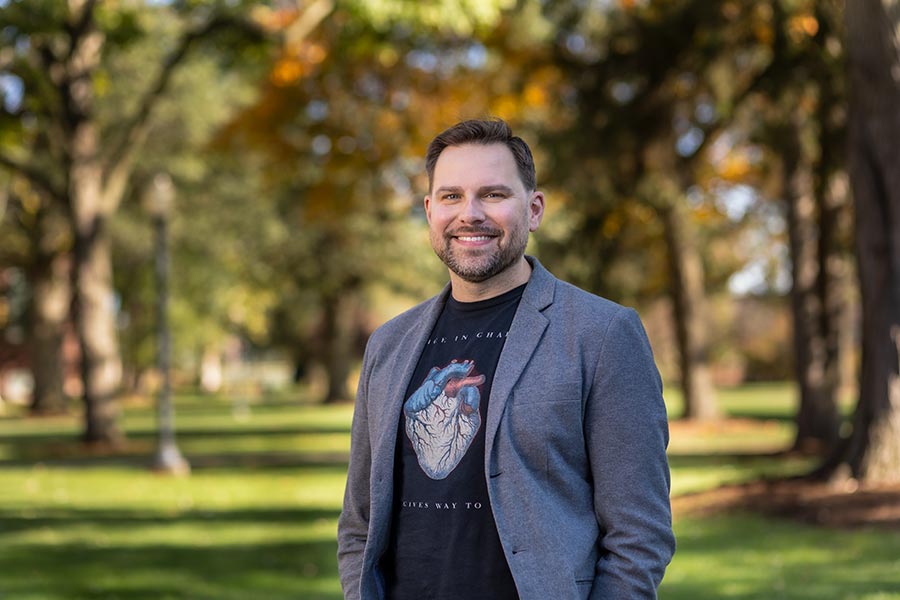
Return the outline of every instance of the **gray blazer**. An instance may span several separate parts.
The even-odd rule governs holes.
[[[516,313],[495,373],[485,425],[485,466],[489,496],[503,550],[522,600],[572,599],[635,600],[653,598],[674,551],[669,495],[669,473],[666,455],[668,432],[660,380],[643,327],[635,312],[556,279],[533,258],[527,258],[534,268]],[[396,440],[402,400],[418,359],[449,292],[449,285],[442,293],[391,320],[372,334],[365,352],[353,420],[349,473],[338,529],[338,562],[345,599],[383,599],[385,586],[377,565],[389,539]]]

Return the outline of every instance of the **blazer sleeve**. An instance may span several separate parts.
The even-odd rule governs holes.
[[[648,339],[637,313],[630,309],[623,309],[614,315],[604,338],[585,410],[585,433],[594,486],[594,506],[601,533],[601,549],[591,593],[591,599],[616,600],[655,599],[665,570],[675,550],[675,540],[672,529],[670,501],[670,477],[666,454],[668,427],[660,377],[655,365]]]
[[[340,580],[345,600],[358,600],[360,596],[360,582],[363,565],[363,556],[367,541],[369,524],[370,498],[371,450],[368,419],[368,380],[371,370],[370,355],[375,353],[370,351],[371,342],[365,353],[358,385],[352,422],[350,459],[342,509],[338,522],[338,550],[337,555]]]

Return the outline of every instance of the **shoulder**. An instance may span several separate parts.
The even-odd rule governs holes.
[[[553,302],[543,313],[548,320],[552,331],[566,341],[578,340],[578,346],[592,359],[599,359],[611,353],[623,356],[645,355],[649,350],[649,340],[642,322],[636,310],[584,290],[564,281],[556,279]]]
[[[556,296],[555,300],[568,306],[580,309],[596,311],[600,314],[612,316],[622,312],[633,310],[601,296],[591,293],[562,280],[556,279]]]
[[[625,320],[639,319],[635,310],[584,290],[564,281],[557,279],[553,305],[550,308],[549,318],[562,318],[580,322],[586,325],[603,330],[607,329],[612,323]]]
[[[554,276],[534,258],[528,258],[533,267],[532,279],[522,299],[527,302],[553,322],[570,324],[578,329],[586,328],[595,334],[602,334],[611,323],[636,313],[632,310],[612,301],[579,288]]]

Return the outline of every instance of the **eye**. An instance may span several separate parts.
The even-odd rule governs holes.
[[[442,199],[446,201],[452,201],[459,200],[461,196],[457,193],[447,193],[442,196]]]

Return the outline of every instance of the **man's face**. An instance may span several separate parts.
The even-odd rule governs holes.
[[[544,198],[540,192],[526,190],[519,176],[512,152],[504,144],[448,146],[440,155],[435,165],[431,194],[425,198],[425,208],[430,230],[430,239],[434,251],[453,273],[468,282],[478,283],[488,280],[516,263],[524,254],[529,232],[537,230],[543,214]]]

